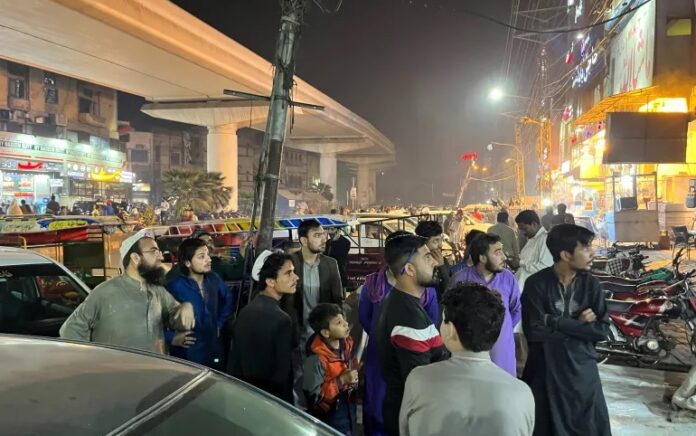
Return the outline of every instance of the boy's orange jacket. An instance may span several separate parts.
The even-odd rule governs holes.
[[[340,381],[340,376],[350,369],[357,369],[357,359],[351,359],[353,341],[350,337],[340,341],[340,351],[333,350],[319,335],[314,335],[309,342],[307,359],[305,363],[304,382],[304,389],[310,400],[310,405],[319,412],[327,413],[331,411],[334,406],[339,395],[351,388],[351,384],[345,384]]]

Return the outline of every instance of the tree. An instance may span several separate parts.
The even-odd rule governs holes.
[[[232,191],[231,187],[224,186],[224,176],[218,172],[205,172],[182,169],[173,169],[162,173],[162,181],[166,196],[174,198],[174,204],[179,216],[185,209],[190,208],[196,211],[214,211],[226,207],[231,197]]]
[[[318,193],[325,199],[329,202],[332,202],[334,198],[334,195],[332,191],[332,187],[330,185],[320,182],[316,182],[310,189],[310,191]]]

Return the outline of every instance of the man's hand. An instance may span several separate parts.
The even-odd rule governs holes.
[[[185,348],[189,348],[190,346],[194,345],[196,341],[195,337],[191,331],[184,331],[176,333],[172,340],[172,345]]]
[[[597,320],[597,316],[596,315],[590,308],[586,309],[580,314],[578,319],[582,321],[590,323],[595,321]]]
[[[356,370],[349,370],[345,372],[340,376],[341,383],[345,384],[357,384],[358,382],[358,371]]]
[[[436,262],[438,266],[442,266],[444,263],[444,255],[442,254],[442,250],[438,249],[432,249],[434,250],[430,250],[430,252],[433,258]]]
[[[184,330],[193,330],[195,327],[195,316],[192,304],[188,302],[185,302],[180,305],[178,313],[179,320]]]

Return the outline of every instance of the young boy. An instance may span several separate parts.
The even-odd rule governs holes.
[[[358,382],[357,361],[351,357],[352,341],[349,335],[350,329],[341,309],[338,305],[327,303],[320,303],[310,313],[308,321],[314,333],[309,339],[307,345],[307,357],[304,364],[303,390],[307,396],[309,412],[345,435],[355,435],[356,422],[355,407],[352,393]]]

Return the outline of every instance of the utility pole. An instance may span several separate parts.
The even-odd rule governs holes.
[[[260,230],[257,247],[259,252],[272,247],[275,210],[286,128],[287,112],[291,103],[290,96],[295,69],[295,55],[304,13],[306,5],[304,0],[281,0],[282,11],[281,24],[273,63],[275,70],[272,92],[270,99],[269,112],[262,149],[259,171],[262,181],[258,194],[262,201]]]

